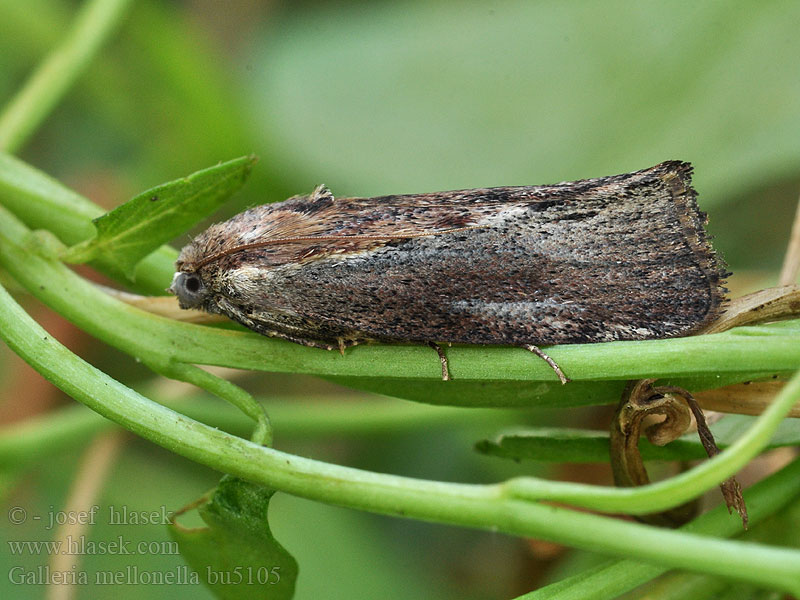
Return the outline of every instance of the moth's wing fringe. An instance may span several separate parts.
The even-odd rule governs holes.
[[[692,184],[693,167],[690,163],[679,161],[667,161],[657,166],[661,178],[669,187],[673,199],[677,206],[684,237],[692,249],[698,265],[707,278],[711,301],[706,317],[681,335],[687,335],[703,329],[719,317],[725,303],[728,290],[725,286],[725,280],[730,274],[723,259],[715,252],[711,244],[711,237],[706,230],[707,214],[699,209],[697,202],[697,193]]]

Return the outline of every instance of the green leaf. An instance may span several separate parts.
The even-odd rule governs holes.
[[[134,269],[141,260],[174,237],[183,233],[193,225],[212,214],[236,191],[242,186],[257,159],[253,155],[235,159],[195,173],[184,178],[160,185],[146,191],[106,214],[93,221],[97,232],[95,237],[70,248],[62,257],[67,262],[81,263],[93,260],[99,260],[116,265],[129,279],[133,279]]]
[[[173,521],[169,526],[170,534],[178,544],[182,555],[217,598],[234,600],[263,599],[277,600],[288,599],[293,596],[298,570],[297,562],[272,536],[267,519],[268,505],[274,490],[227,475],[221,479],[217,488],[197,506],[198,512],[208,527],[191,529],[184,528]]]
[[[481,440],[475,444],[475,450],[483,454],[515,460],[531,460],[551,462],[571,462],[584,463],[609,462],[609,436],[607,432],[564,428],[532,428],[518,429],[502,433],[493,440]],[[661,459],[665,460],[692,459],[699,459],[706,456],[698,440],[696,444],[689,438],[676,440],[665,447],[657,447],[644,440],[640,441],[640,449],[645,460]]]
[[[517,428],[499,434],[494,440],[480,440],[475,445],[476,452],[514,460],[532,460],[552,462],[575,462],[582,463],[605,462],[609,461],[609,432],[562,428]],[[644,438],[640,439],[639,447],[644,460],[691,460],[708,458],[696,434],[692,433],[661,447],[652,444]],[[710,427],[717,443],[722,448],[729,446],[751,426],[755,417],[740,415],[728,415]],[[766,449],[800,445],[800,419],[786,419],[778,428]]]

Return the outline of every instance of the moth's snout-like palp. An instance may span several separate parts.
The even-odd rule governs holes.
[[[172,283],[167,291],[174,294],[178,297],[180,307],[184,309],[195,308],[199,308],[203,302],[207,294],[206,288],[200,277],[195,273],[177,272],[174,276]]]

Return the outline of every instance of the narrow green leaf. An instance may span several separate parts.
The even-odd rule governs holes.
[[[181,554],[217,598],[236,600],[264,599],[277,600],[288,599],[293,596],[298,570],[297,562],[272,536],[267,519],[268,504],[274,490],[227,475],[222,478],[210,498],[203,500],[197,507],[198,512],[208,527],[187,529],[173,521],[169,526],[170,534],[178,544]]]
[[[500,434],[495,440],[480,440],[475,445],[476,451],[488,455],[515,460],[533,460],[547,462],[567,462],[584,463],[607,462],[609,458],[609,436],[607,432],[564,428],[534,428],[523,430],[519,429]],[[698,459],[706,456],[699,441],[695,444],[689,438],[677,440],[664,447],[657,447],[644,440],[639,443],[644,460],[662,459],[671,460],[690,458]]]
[[[609,461],[609,432],[562,428],[519,428],[499,434],[494,440],[480,440],[475,445],[476,452],[514,460],[532,460],[552,462],[575,462],[582,463],[605,462]],[[696,434],[692,433],[661,447],[652,444],[644,438],[640,439],[639,447],[644,460],[688,460],[708,458]],[[720,448],[728,447],[749,428],[756,417],[737,415],[728,415],[710,427]],[[786,419],[778,428],[766,449],[788,446],[800,446],[800,419]]]
[[[235,159],[197,172],[187,177],[157,186],[142,193],[115,209],[93,221],[97,232],[95,237],[68,249],[62,258],[68,262],[79,263],[101,259],[117,266],[128,278],[132,279],[135,267],[142,259],[165,243],[216,211],[245,181],[257,159],[253,155]]]

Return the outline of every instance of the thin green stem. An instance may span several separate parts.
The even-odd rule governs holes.
[[[521,596],[518,600],[610,600],[665,573],[668,569],[662,566],[640,562],[630,559],[623,559],[602,564],[576,575]],[[779,511],[792,501],[797,502],[800,491],[800,460],[796,460],[744,491],[745,500],[748,505],[752,526]],[[728,537],[742,533],[741,524],[735,519],[731,519],[725,506],[721,504],[682,527],[680,531],[696,534]],[[786,523],[790,532],[795,530],[794,523]],[[754,526],[753,531],[758,533],[758,528]]]
[[[641,560],[670,567],[688,569],[756,583],[800,594],[800,552],[760,545],[739,543],[665,530],[531,502],[506,498],[497,485],[452,484],[372,473],[293,456],[223,433],[150,401],[78,358],[38,326],[0,287],[0,335],[14,351],[66,393],[137,434],[193,460],[225,472],[307,498],[375,512],[538,537],[620,556],[637,555]]]
[[[257,402],[253,396],[235,384],[193,365],[171,361],[164,363],[149,360],[144,363],[154,371],[167,377],[192,384],[213,394],[228,402],[241,411],[257,424],[250,438],[252,442],[257,444],[271,446],[273,442],[273,432],[270,420],[263,406]]]
[[[0,151],[13,152],[19,148],[57,103],[74,81],[84,70],[99,48],[115,29],[131,0],[89,0],[80,10],[70,31],[60,46],[56,47],[39,66],[19,92],[0,115]]]
[[[781,391],[770,406],[740,438],[721,453],[690,470],[658,483],[632,488],[612,488],[550,481],[526,477],[507,481],[504,486],[509,496],[522,499],[535,500],[546,499],[579,504],[585,507],[608,512],[622,511],[633,514],[643,514],[661,511],[696,497],[736,473],[765,447],[781,422],[792,408],[800,399],[800,371],[798,371]]]

